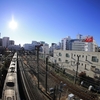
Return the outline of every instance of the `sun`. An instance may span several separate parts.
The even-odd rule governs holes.
[[[13,29],[13,30],[17,28],[17,23],[16,20],[15,22],[13,18],[11,22],[9,22],[9,28]]]

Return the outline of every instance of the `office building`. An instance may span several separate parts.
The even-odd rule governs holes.
[[[9,37],[3,37],[2,42],[2,46],[4,47],[8,47],[9,43]]]

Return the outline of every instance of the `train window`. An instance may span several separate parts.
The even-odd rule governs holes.
[[[12,70],[9,72],[14,72],[14,70]]]
[[[11,97],[7,97],[7,100],[12,100],[12,98]]]
[[[10,69],[15,69],[15,67],[10,67]]]
[[[13,100],[15,100],[14,97],[13,95]]]
[[[10,87],[13,87],[14,86],[14,82],[7,82],[6,85]]]
[[[12,62],[15,62],[14,58],[13,60],[12,58]]]
[[[15,67],[12,67],[10,68],[12,73],[13,72],[15,71]]]

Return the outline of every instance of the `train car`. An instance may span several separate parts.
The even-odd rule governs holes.
[[[4,95],[2,99],[3,100],[17,100],[16,97],[15,90],[7,89],[9,90],[5,90]]]
[[[17,53],[15,53],[13,57],[9,67],[8,72],[16,72],[17,74]]]
[[[8,70],[8,72],[16,72],[17,74],[17,61],[13,62],[14,61],[11,61],[10,66]]]
[[[6,76],[6,78],[4,84],[2,95],[2,100],[20,100],[20,98],[18,86],[17,72],[17,53],[15,53],[10,64],[9,69],[8,67],[8,72]]]

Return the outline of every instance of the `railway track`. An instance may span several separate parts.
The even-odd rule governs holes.
[[[37,77],[36,69],[31,66],[29,62],[30,61],[26,62],[26,59],[22,59],[25,61],[24,63],[27,67],[29,70],[28,70],[32,77],[33,76],[34,78],[34,75]],[[49,100],[47,99],[51,100],[52,100],[52,99],[49,94],[44,91],[45,90],[40,88],[39,91],[40,89],[41,93],[42,93],[48,98],[45,100]],[[36,67],[36,63],[33,64],[32,62],[33,66]],[[41,83],[40,82],[40,87],[42,87]],[[38,79],[34,80],[37,81],[37,80]],[[41,75],[43,75],[42,73]],[[36,84],[38,84],[37,82]],[[38,98],[38,100],[39,100],[39,99]],[[44,100],[44,99],[43,98],[43,100]]]
[[[32,80],[30,80],[30,76],[29,73],[30,72],[23,70],[27,68],[26,64],[24,64],[22,60],[18,61],[22,64],[21,65],[20,67],[22,68],[20,68],[22,79],[23,79],[24,89],[26,92],[27,98],[26,96],[27,99],[25,100],[41,100],[42,97],[42,99],[42,100],[46,100],[47,99],[43,98],[41,94],[39,92],[35,85],[34,85]],[[21,66],[22,66],[23,67],[21,67]]]
[[[47,72],[49,73],[48,76],[50,79],[48,79],[49,83],[48,81],[48,88],[52,87],[53,85],[54,87],[56,83],[57,84],[62,81],[68,85],[65,87],[67,91],[68,88],[68,92],[69,91],[74,94],[78,97],[84,100],[98,100],[96,95],[92,93],[91,94],[88,90],[87,92],[82,90],[82,89],[78,87],[80,86],[76,86],[76,85],[71,83],[67,80],[66,80],[63,78],[57,75],[52,71],[49,71],[51,72]],[[40,74],[42,75],[41,78],[42,79],[43,79],[43,75],[41,73],[46,73],[45,69],[45,65],[46,66],[42,60],[39,60],[39,62],[40,68],[39,66],[40,70]],[[28,63],[27,64],[32,68],[36,67],[37,66],[36,62],[32,61],[36,59],[34,56],[32,60],[32,57],[29,57],[28,59]],[[25,59],[27,62],[27,57]],[[52,85],[50,83],[53,81]]]

